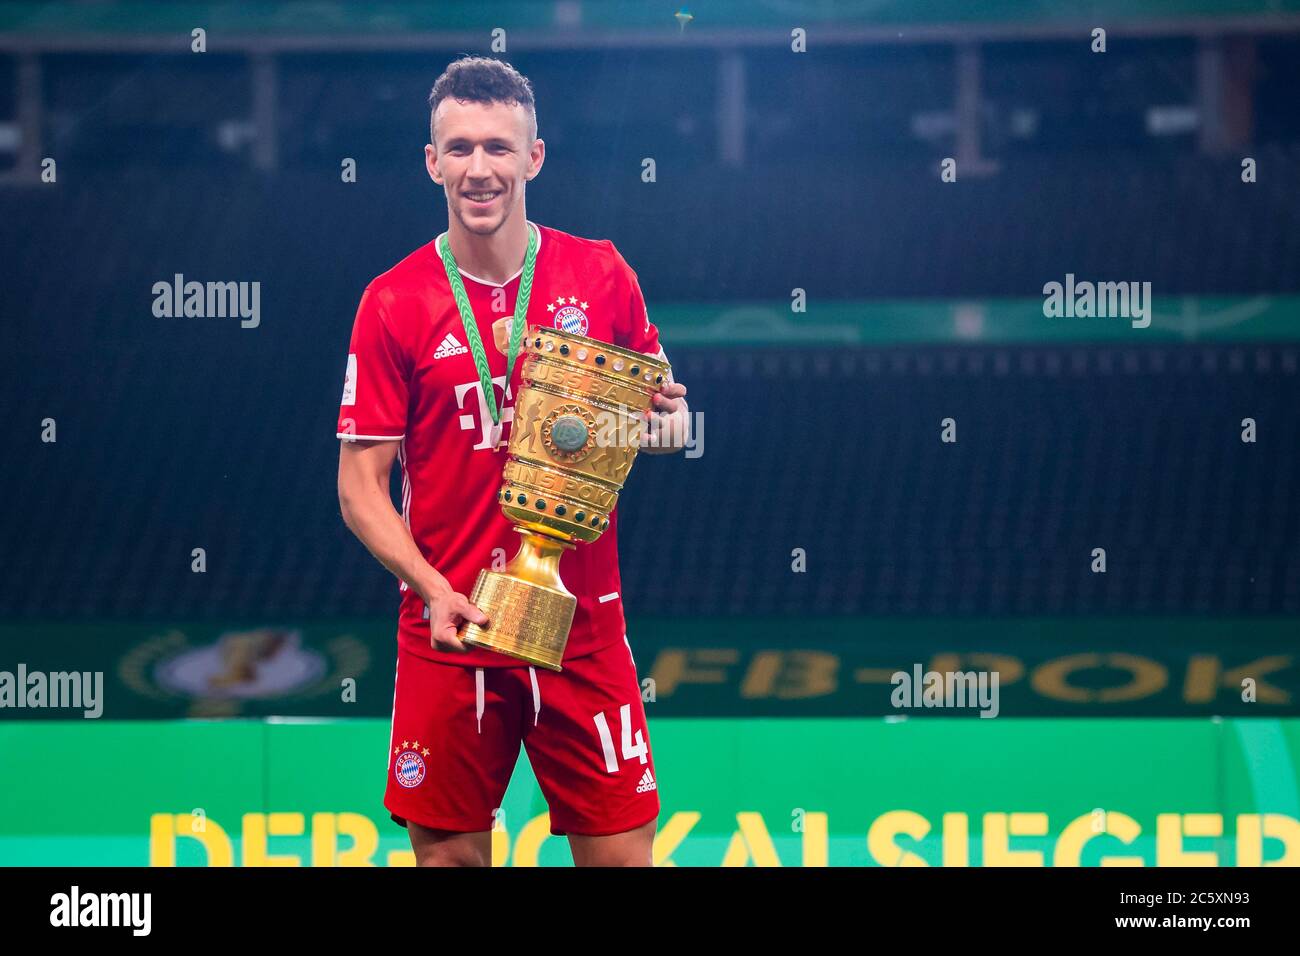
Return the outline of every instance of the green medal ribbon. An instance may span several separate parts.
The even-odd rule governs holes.
[[[445,236],[439,250],[452,290],[480,379],[482,389],[494,426],[499,426],[501,413],[496,400],[487,359],[474,315],[449,243],[449,236]],[[537,232],[529,226],[529,237],[510,335],[507,356],[506,382],[508,386],[513,372],[526,323],[526,317],[533,281],[538,242]]]

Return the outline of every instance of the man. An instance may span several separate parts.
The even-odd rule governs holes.
[[[491,865],[491,831],[522,742],[550,809],[551,833],[567,834],[576,865],[650,865],[659,803],[644,711],[622,611],[615,515],[599,539],[566,553],[561,578],[578,600],[561,673],[540,669],[494,651],[464,646],[458,636],[464,622],[489,623],[467,597],[481,568],[501,567],[520,542],[497,501],[522,361],[510,361],[515,323],[561,327],[646,354],[663,355],[634,273],[609,240],[582,239],[526,220],[525,186],[542,168],[545,148],[537,133],[532,85],[508,64],[476,56],[452,62],[430,92],[431,143],[424,148],[427,171],[446,193],[448,230],[369,283],[361,299],[351,338],[339,425],[339,500],[344,521],[379,561],[400,578],[399,646],[385,807],[408,830],[418,865]],[[651,426],[670,439],[643,445],[642,452],[676,451],[686,439],[685,387],[668,380],[654,397]],[[394,459],[403,468],[402,513],[398,515],[388,491]],[[480,372],[474,353],[487,358]]]

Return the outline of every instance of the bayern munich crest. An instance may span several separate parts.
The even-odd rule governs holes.
[[[563,331],[579,335],[587,335],[589,327],[589,321],[585,311],[576,304],[576,297],[568,301],[562,297],[550,308],[555,309],[554,314],[553,326]],[[581,306],[586,306],[587,302],[582,302]]]
[[[394,768],[395,777],[400,786],[407,788],[417,787],[425,778],[426,772],[425,764],[420,754],[414,750],[406,750],[396,757]]]

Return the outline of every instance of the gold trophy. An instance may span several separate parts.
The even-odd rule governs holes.
[[[559,558],[577,542],[593,542],[604,532],[637,452],[653,394],[668,380],[670,366],[659,359],[555,328],[530,329],[499,498],[503,512],[523,537],[519,551],[502,571],[481,570],[470,598],[490,619],[487,628],[467,622],[461,636],[465,644],[493,650],[559,672],[577,600],[563,585],[559,572]]]

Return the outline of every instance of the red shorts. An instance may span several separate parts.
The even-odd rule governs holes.
[[[630,648],[625,639],[586,656],[564,661],[562,672],[526,666],[481,668],[435,662],[399,649],[385,806],[402,826],[409,820],[429,828],[466,832],[491,830],[523,744],[549,809],[552,834],[607,835],[634,829],[658,818],[660,805],[640,687]]]

